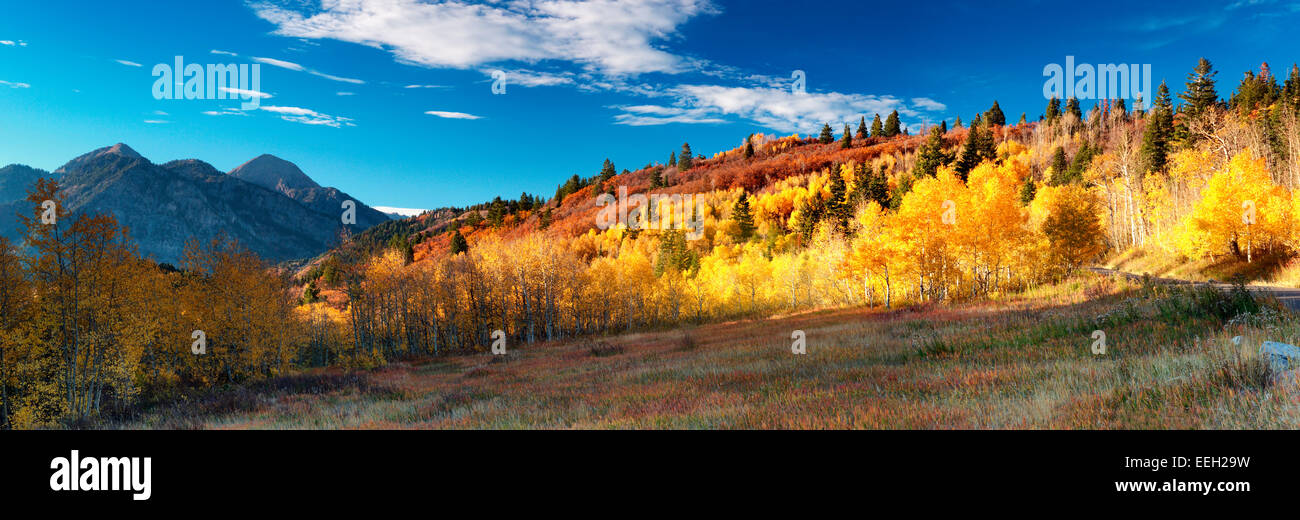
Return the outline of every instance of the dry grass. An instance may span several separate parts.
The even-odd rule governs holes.
[[[126,427],[293,428],[1292,428],[1300,426],[1299,393],[1289,384],[1278,384],[1253,353],[1261,340],[1296,341],[1300,325],[1271,308],[1181,287],[1137,287],[1127,282],[1089,276],[1036,290],[1006,301],[885,312],[854,309],[816,312],[765,320],[727,322],[677,330],[515,348],[507,362],[483,355],[394,364],[364,374],[365,383],[322,386],[311,391],[270,388],[239,407],[172,407],[153,412]],[[808,354],[792,355],[789,339],[794,329],[806,331]],[[1090,354],[1093,330],[1105,330],[1109,352],[1102,357]],[[1231,336],[1246,335],[1244,346],[1233,346]]]
[[[1215,259],[1189,259],[1180,255],[1134,248],[1119,255],[1106,264],[1108,268],[1136,274],[1148,274],[1152,276],[1200,282],[1212,280],[1225,283],[1241,280],[1249,284],[1300,287],[1300,261],[1288,253],[1262,255],[1248,262],[1243,258],[1226,256]]]

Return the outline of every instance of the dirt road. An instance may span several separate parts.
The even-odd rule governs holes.
[[[1247,285],[1248,290],[1275,298],[1292,310],[1300,313],[1300,289],[1287,287],[1273,286]],[[1123,276],[1133,279],[1142,279],[1141,275],[1099,267],[1090,267],[1091,271],[1098,274],[1114,276]],[[1204,285],[1209,282],[1195,282],[1177,279],[1156,277],[1152,277],[1152,280],[1158,283]],[[1232,283],[1208,283],[1221,290],[1228,290],[1232,288]]]

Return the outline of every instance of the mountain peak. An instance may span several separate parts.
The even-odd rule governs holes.
[[[242,180],[270,189],[280,191],[317,188],[321,187],[293,163],[270,154],[263,154],[231,170],[229,174]]]
[[[119,142],[105,149],[100,149],[100,154],[111,153],[120,155],[131,158],[142,158],[142,156],[126,144]]]
[[[147,161],[143,156],[127,145],[120,142],[110,146],[97,149],[82,155],[70,161],[55,171],[56,174],[62,174],[101,158],[107,158],[111,159],[118,158],[129,160],[143,160]]]

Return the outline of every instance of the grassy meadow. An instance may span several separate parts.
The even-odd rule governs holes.
[[[369,371],[319,370],[152,407],[113,426],[124,428],[813,428],[1050,428],[1054,429],[1165,428],[1294,428],[1300,425],[1300,391],[1275,377],[1255,355],[1260,340],[1296,341],[1300,325],[1274,302],[1258,300],[1244,292],[1142,284],[1092,275],[1085,275],[1002,300],[881,311],[860,309],[827,310],[671,330],[534,345],[511,350],[505,357],[482,354],[393,364]],[[806,331],[807,355],[791,354],[791,333]],[[1105,355],[1091,353],[1095,329],[1106,333]],[[1239,347],[1230,341],[1237,334],[1246,338]]]

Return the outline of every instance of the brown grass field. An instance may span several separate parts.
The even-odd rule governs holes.
[[[1300,424],[1300,391],[1274,374],[1255,355],[1261,340],[1295,341],[1300,329],[1291,315],[1274,303],[1207,289],[1147,285],[1088,275],[1002,300],[893,310],[838,309],[698,326],[689,330],[667,330],[519,347],[506,356],[477,355],[396,363],[370,371],[319,370],[247,387],[237,387],[148,410],[113,427],[242,429],[439,428],[898,429],[1034,429],[1297,428]],[[791,333],[806,331],[807,355],[791,354]],[[1091,354],[1094,330],[1106,333],[1107,354]],[[1246,338],[1239,347],[1230,341],[1237,334]]]

